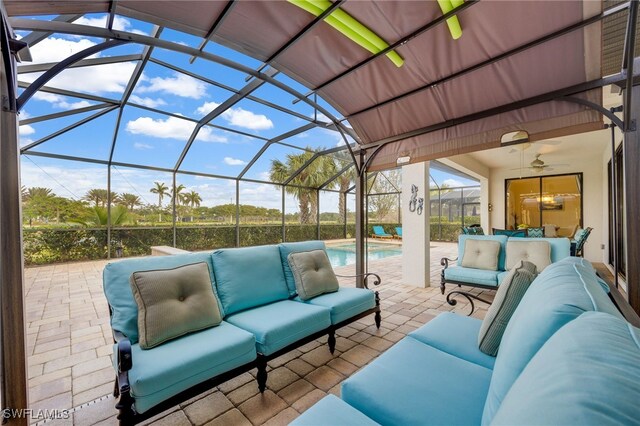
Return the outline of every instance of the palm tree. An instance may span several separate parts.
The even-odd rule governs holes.
[[[31,187],[26,190],[22,192],[26,200],[37,198],[51,198],[55,196],[50,188],[40,187]]]
[[[191,207],[191,222],[193,222],[193,209],[200,206],[202,199],[200,195],[194,190],[191,190],[190,192],[182,195],[183,201],[188,205]]]
[[[336,164],[330,156],[320,156],[303,169],[297,175],[290,183],[299,186],[287,186],[285,190],[299,201],[300,218],[300,222],[304,224],[315,223],[315,216],[313,212],[317,211],[318,202],[317,193],[313,188],[317,188],[325,182],[336,173]],[[301,154],[288,154],[284,163],[279,160],[272,160],[270,174],[270,179],[274,182],[283,183],[302,167],[312,158],[314,154],[308,146],[308,151]]]
[[[105,207],[95,206],[91,209],[90,215],[86,220],[78,219],[71,219],[70,222],[78,223],[86,227],[93,225],[94,226],[106,226],[108,222],[108,213]],[[113,206],[111,210],[111,226],[117,226],[129,223],[133,220],[127,209],[127,207],[123,205]]]
[[[94,207],[100,206],[101,207],[105,207],[109,201],[109,192],[105,189],[90,189],[83,198],[85,200],[94,203]],[[115,200],[117,198],[117,194],[111,191],[111,200]]]
[[[150,192],[158,195],[159,222],[162,222],[162,201],[165,196],[170,194],[169,189],[164,183],[158,182],[154,182],[155,187],[151,188]]]
[[[129,193],[122,193],[117,196],[117,201],[128,208],[132,211],[137,207],[143,204],[139,196]]]

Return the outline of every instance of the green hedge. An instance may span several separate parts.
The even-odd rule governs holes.
[[[186,250],[193,251],[215,249],[220,248],[235,247],[236,243],[236,230],[235,226],[226,226],[204,227],[181,227],[177,228],[176,238],[177,247]]]
[[[35,265],[83,260],[103,259],[107,257],[107,230],[99,229],[23,229],[25,264],[30,265]]]
[[[285,228],[286,242],[293,242],[313,240],[317,239],[317,225],[286,225]]]

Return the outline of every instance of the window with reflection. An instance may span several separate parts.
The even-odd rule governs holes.
[[[543,226],[547,229],[555,228],[556,236],[572,238],[577,228],[582,227],[582,187],[583,177],[582,173],[570,174],[512,179],[505,180],[505,202],[506,210],[505,225],[506,229],[520,229]]]

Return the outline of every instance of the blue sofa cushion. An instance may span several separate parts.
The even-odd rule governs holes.
[[[449,312],[445,312],[440,314],[423,326],[412,332],[408,335],[413,338],[440,350],[468,361],[493,370],[495,362],[495,357],[485,354],[479,350],[477,342],[482,320]]]
[[[625,321],[605,313],[588,312],[560,329],[540,350],[527,366],[506,395],[491,424],[498,425],[530,424],[545,425],[566,425],[570,424],[591,425],[623,425],[640,424],[640,406],[637,399],[640,394],[640,329],[634,328]]]
[[[505,269],[506,247],[506,243],[509,238],[505,235],[470,235],[460,234],[458,240],[458,258],[457,265],[461,266],[462,259],[464,254],[465,243],[467,239],[486,240],[493,241],[497,241],[501,244],[498,260],[498,270],[504,271]]]
[[[175,268],[184,265],[204,262],[208,264],[211,273],[213,269],[210,252],[184,254],[127,259],[107,264],[103,272],[103,285],[105,294],[109,304],[112,308],[111,325],[113,329],[122,332],[133,343],[138,342],[138,308],[134,298],[129,280],[133,272]],[[211,279],[213,284],[215,280],[212,272]],[[222,305],[219,305],[223,316]]]
[[[219,326],[184,336],[148,350],[142,350],[138,344],[132,345],[133,368],[128,372],[132,395],[135,399],[135,410],[139,413],[143,413],[163,401],[199,383],[252,361],[256,358],[255,340],[252,334],[223,321]],[[117,357],[116,345],[114,345],[114,361]]]
[[[303,241],[305,242],[282,243],[278,245],[280,253],[281,262],[290,297],[294,297],[297,293],[293,273],[288,262],[288,256],[290,253],[316,250],[321,249],[325,250],[325,243],[322,241]]]
[[[306,303],[331,309],[331,323],[335,325],[360,313],[375,307],[375,295],[373,291],[365,289],[357,288],[340,287],[337,292],[325,294],[321,295],[303,302],[301,299],[297,298],[294,300]]]
[[[547,267],[534,281],[518,306],[505,330],[497,357],[483,418],[483,424],[489,424],[494,415],[513,383],[531,359],[547,340],[562,326],[588,311],[599,311],[622,317],[599,283],[592,267],[587,260],[576,261],[570,257]]]
[[[498,285],[498,275],[501,271],[496,271],[468,268],[460,266],[453,266],[444,270],[445,274],[445,279],[482,285],[497,287]]]
[[[289,293],[285,279],[278,247],[274,245],[218,250],[212,254],[212,260],[216,281],[217,292],[227,315],[257,306],[264,305],[276,301],[288,299]]]
[[[329,309],[295,301],[285,300],[234,314],[226,318],[228,322],[250,332],[255,336],[257,351],[262,354],[269,355],[309,335],[327,328],[331,325]]]
[[[304,412],[304,413],[292,421],[289,425],[294,426],[323,426],[346,425],[354,426],[359,425],[365,426],[369,425],[374,426],[378,424],[365,415],[349,405],[339,398],[332,394],[329,394]]]
[[[418,425],[431,424],[435,425],[476,424],[480,422],[484,403],[491,376],[491,370],[436,349],[411,337],[405,337],[364,368],[344,381],[341,388],[341,396],[343,400],[376,422],[385,425]]]

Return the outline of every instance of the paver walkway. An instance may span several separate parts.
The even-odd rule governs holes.
[[[447,304],[438,287],[418,288],[401,284],[401,257],[397,256],[370,262],[369,270],[380,274],[384,283],[379,286],[383,319],[381,329],[376,329],[371,316],[339,330],[335,354],[331,355],[326,344],[326,337],[316,340],[269,363],[268,390],[259,395],[253,372],[244,374],[153,419],[153,425],[231,425],[286,424],[328,393],[339,394],[341,382],[413,330],[443,311],[468,312],[468,304],[461,301],[455,308]],[[102,289],[102,270],[107,261],[96,261],[26,268],[26,297],[31,409],[71,409],[73,418],[46,423],[60,425],[116,424],[115,400],[112,395],[114,374],[111,364],[112,341],[107,304]],[[456,256],[455,243],[431,243],[431,285],[439,284],[440,258]],[[336,268],[337,274],[353,274],[354,266]],[[487,310],[482,306],[473,316],[483,317]],[[354,285],[350,280],[341,279],[343,285]]]

